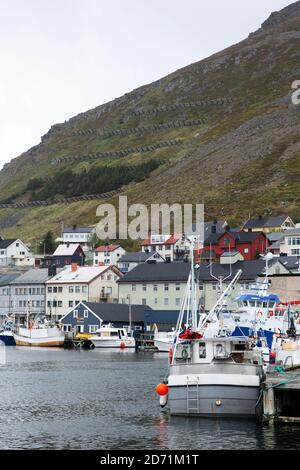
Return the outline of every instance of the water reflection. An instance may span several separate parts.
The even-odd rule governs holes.
[[[0,448],[95,449],[253,449],[300,448],[300,429],[296,426],[264,426],[255,421],[222,420],[170,417],[167,410],[160,410],[155,392],[155,386],[166,373],[168,360],[165,356],[93,350],[93,351],[34,350],[27,348],[7,348],[7,362],[0,370],[0,411],[1,421]]]

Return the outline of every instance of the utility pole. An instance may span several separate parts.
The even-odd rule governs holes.
[[[130,295],[127,295],[128,302],[129,318],[129,333],[131,333],[131,328],[132,320],[131,316],[132,318],[131,312],[132,314],[131,309],[131,302]]]

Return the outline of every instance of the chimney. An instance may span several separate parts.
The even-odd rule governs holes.
[[[76,272],[78,268],[78,267],[77,263],[72,263],[71,266],[71,270],[72,272]]]

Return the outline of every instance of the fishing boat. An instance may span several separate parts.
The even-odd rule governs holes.
[[[155,325],[154,330],[154,347],[160,352],[169,352],[174,342],[175,336],[175,331],[169,331],[165,332],[163,331],[159,331],[157,325]]]
[[[0,328],[0,342],[4,343],[7,346],[15,346],[16,344],[14,339],[13,332],[12,332],[15,327],[15,323],[14,322],[11,318],[7,316],[7,318]]]
[[[38,326],[29,325],[29,327],[23,325],[18,327],[17,331],[13,335],[15,342],[17,346],[44,347],[62,347],[65,340],[65,336],[64,332],[60,330],[57,326],[51,326],[42,324],[36,325]]]
[[[191,271],[188,281],[183,304],[181,309],[176,328],[174,345],[172,351],[168,376],[166,382],[157,386],[157,392],[160,396],[160,405],[165,407],[168,403],[171,415],[214,417],[253,417],[257,414],[260,392],[260,384],[264,374],[262,353],[251,338],[244,336],[240,337],[232,336],[232,331],[227,330],[222,319],[222,314],[226,300],[241,275],[241,270],[236,275],[208,313],[201,316],[197,309],[196,296],[196,279],[193,256]],[[195,242],[191,241],[191,254]]]
[[[89,339],[96,348],[103,348],[134,349],[136,345],[135,338],[129,335],[125,328],[116,328],[111,323],[107,325],[104,325],[95,332],[95,335],[91,336]]]

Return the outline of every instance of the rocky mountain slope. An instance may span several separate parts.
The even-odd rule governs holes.
[[[68,198],[122,189],[131,202],[151,203],[166,202],[197,203],[205,201],[207,217],[223,216],[234,222],[242,221],[250,215],[286,212],[300,219],[300,195],[298,190],[300,174],[300,107],[291,103],[291,83],[300,77],[300,1],[278,12],[273,13],[260,29],[240,43],[210,57],[175,72],[151,84],[135,90],[113,101],[81,114],[64,123],[53,125],[39,144],[4,166],[0,174],[0,228],[2,235],[10,236],[18,234],[28,241],[41,238],[45,231],[51,228],[58,234],[61,222],[96,224],[96,208],[99,203],[96,199],[72,202]],[[108,200],[116,202],[116,196],[108,196]],[[39,200],[47,201],[47,205],[38,205]],[[15,208],[16,203],[26,205],[22,208]],[[53,204],[57,199],[64,200],[61,204]],[[62,183],[54,187],[59,178]]]

